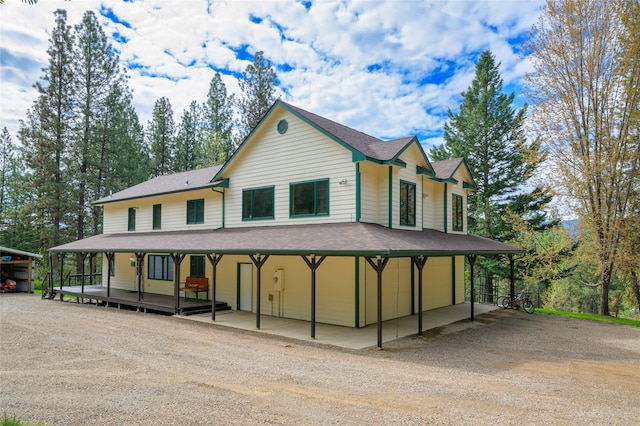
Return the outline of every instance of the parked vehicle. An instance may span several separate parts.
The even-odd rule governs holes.
[[[16,291],[16,287],[17,285],[15,281],[10,279],[6,279],[5,281],[0,281],[0,292],[4,293],[9,292],[14,292]]]

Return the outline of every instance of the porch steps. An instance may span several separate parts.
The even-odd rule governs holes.
[[[210,312],[212,311],[210,303],[208,306],[199,305],[199,306],[181,308],[181,315],[190,315]],[[216,312],[222,311],[231,310],[231,308],[227,302],[216,301]]]

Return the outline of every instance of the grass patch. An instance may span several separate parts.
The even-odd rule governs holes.
[[[30,424],[28,423],[23,421],[17,417],[16,416],[10,417],[5,413],[4,414],[2,420],[0,424],[2,426],[27,426]]]
[[[559,316],[562,316],[587,320],[626,325],[637,327],[640,327],[640,320],[636,320],[624,318],[620,318],[608,316],[604,316],[595,314],[580,313],[572,312],[566,312],[547,309],[543,309],[537,308],[536,313]]]

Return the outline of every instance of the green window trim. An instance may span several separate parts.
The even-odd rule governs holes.
[[[416,183],[400,180],[400,208],[399,217],[400,225],[405,226],[416,226]]]
[[[173,266],[173,258],[169,255],[157,255],[150,254],[148,257],[148,270],[147,277],[149,280],[172,281],[174,280],[173,274],[174,270]]]
[[[275,186],[265,186],[267,187],[262,187],[243,189],[242,204],[242,221],[265,220],[271,220],[275,218],[274,213],[274,209],[275,203],[274,199],[275,195]]]
[[[206,277],[206,264],[204,256],[190,256],[190,275],[188,276],[195,277]]]
[[[317,180],[290,183],[289,188],[289,193],[290,207],[289,212],[290,218],[298,218],[320,216],[328,216],[330,211],[329,208],[329,178]]]
[[[204,199],[195,199],[193,200],[187,200],[187,209],[186,224],[204,224]]]
[[[464,229],[464,224],[463,211],[464,213],[463,204],[463,196],[456,194],[452,194],[452,230],[458,232],[462,232]]]
[[[136,225],[136,209],[138,209],[134,207],[130,207],[128,210],[128,231],[135,231]]]
[[[161,204],[154,204],[153,206],[152,221],[152,229],[155,230],[160,230],[161,228],[161,217],[162,219],[161,210]]]

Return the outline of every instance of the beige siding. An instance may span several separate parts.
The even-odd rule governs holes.
[[[310,321],[311,317],[311,271],[301,257],[297,256],[286,257],[280,256],[274,256],[269,258],[262,270],[262,279],[261,310],[263,314]],[[347,326],[353,326],[355,319],[355,273],[353,265],[353,258],[333,257],[326,259],[316,271],[316,322]],[[273,278],[276,270],[281,270],[284,277],[284,285],[280,290],[274,285]]]
[[[423,279],[424,283],[423,292],[423,307],[427,310],[452,305],[452,261],[451,257],[435,257],[428,259],[423,272]]]
[[[361,221],[368,223],[376,223],[384,226],[388,226],[388,166],[377,165],[369,162],[360,162],[361,184]]]
[[[411,315],[411,260],[408,258],[390,258],[382,275],[382,321],[405,316]],[[377,322],[377,274],[368,263],[363,277],[361,274],[361,283],[364,283],[365,293],[365,304],[364,304],[366,324],[371,324]],[[363,258],[362,262],[367,262]]]
[[[455,300],[455,304],[463,303],[465,300],[464,289],[465,291],[465,274],[464,276],[465,268],[465,256],[456,256],[456,261],[455,265],[456,269],[456,283]]]
[[[226,227],[261,226],[355,221],[355,197],[356,193],[355,168],[350,151],[319,131],[311,127],[282,108],[273,112],[248,144],[239,151],[237,156],[222,177],[230,177],[230,187],[226,192]],[[289,218],[289,199],[290,183],[315,180],[329,179],[329,216],[322,216],[302,218]],[[242,190],[274,185],[275,193],[275,220],[242,221]],[[277,132],[276,127],[280,119],[286,119],[288,123],[288,131],[283,135]],[[348,182],[343,185],[338,184],[344,179]]]
[[[444,229],[443,220],[443,184],[434,181],[425,176],[422,177],[423,187],[422,201],[424,214],[422,220],[424,228],[434,229],[442,231]]]
[[[222,208],[221,195],[209,189],[199,190],[119,202],[109,203],[104,206],[104,234],[128,232],[128,208],[136,207],[136,227],[135,232],[149,232],[154,231],[152,227],[153,205],[161,204],[161,231],[208,229],[221,227],[222,221]],[[203,224],[186,224],[187,200],[204,199],[204,211],[205,215]]]

